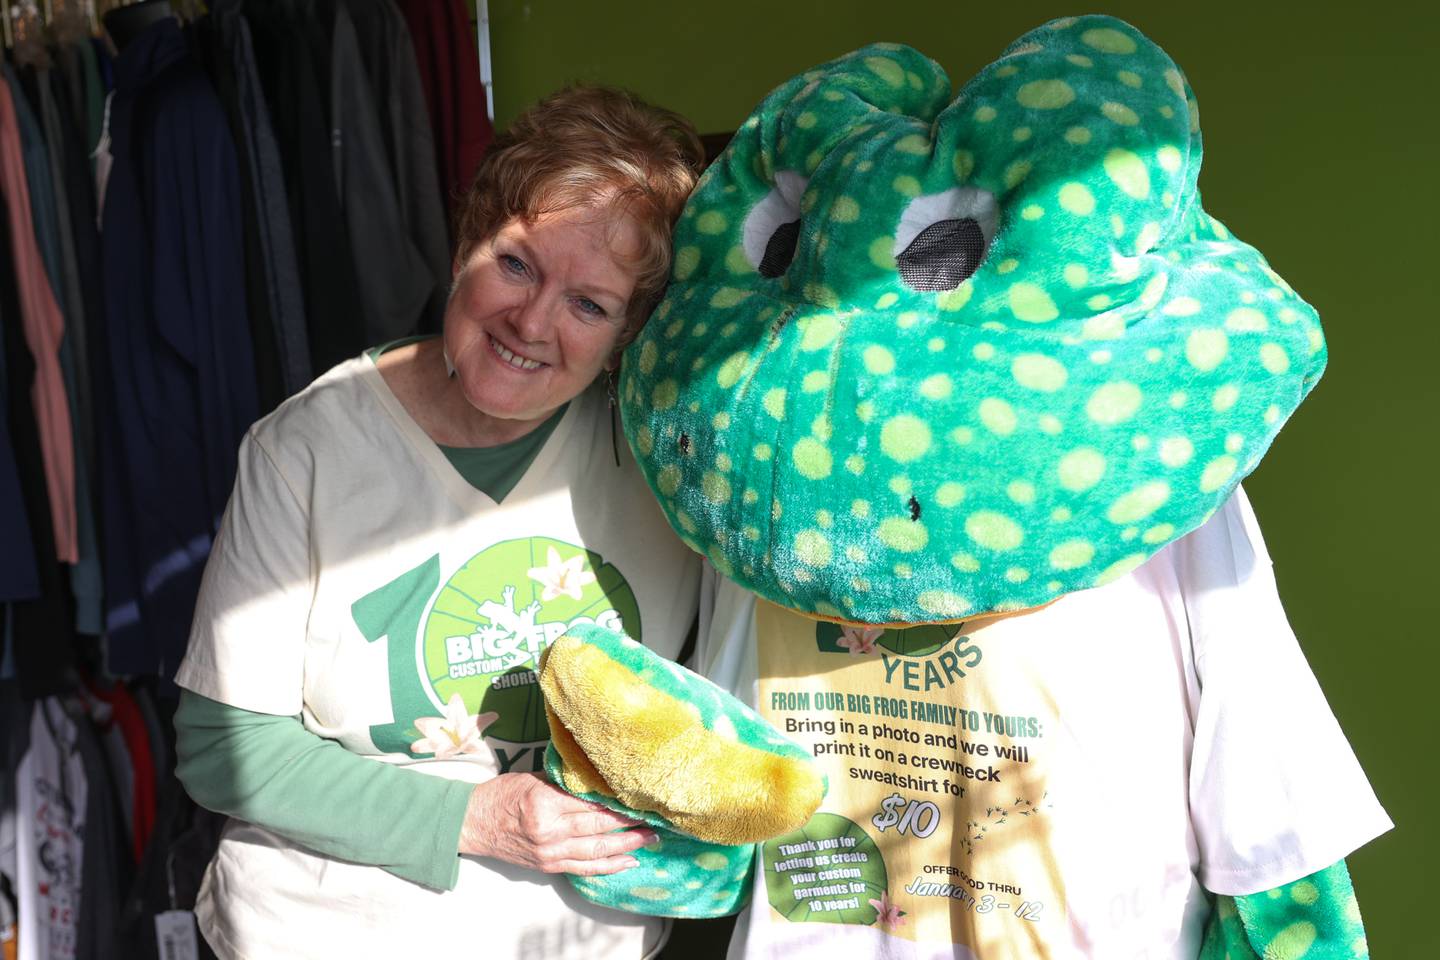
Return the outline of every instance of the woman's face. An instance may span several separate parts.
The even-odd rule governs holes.
[[[479,412],[502,420],[541,421],[592,383],[615,353],[627,324],[627,307],[637,279],[629,259],[640,250],[639,228],[627,217],[580,208],[549,215],[531,223],[513,219],[477,248],[460,270],[445,316],[444,343],[467,401]]]

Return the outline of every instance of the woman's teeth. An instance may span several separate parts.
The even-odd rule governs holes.
[[[514,353],[492,337],[491,343],[497,353],[507,364],[518,369],[527,370],[537,369],[544,364],[538,361],[522,357]]]

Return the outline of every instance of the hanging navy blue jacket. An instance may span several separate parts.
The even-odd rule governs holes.
[[[3,333],[0,329],[0,543],[6,545],[0,551],[0,604],[13,600],[32,599],[39,595],[39,583],[35,562],[35,549],[27,516],[9,426],[8,382]],[[0,305],[0,327],[19,324],[19,318],[13,315],[7,316]],[[0,271],[9,271],[8,260],[0,263]]]
[[[222,108],[201,66],[193,59],[176,21],[166,18],[129,44],[116,62],[110,130],[114,163],[106,193],[103,246],[109,400],[101,428],[109,665],[113,673],[172,675],[184,651],[201,573],[234,478],[239,441],[257,414],[255,369],[246,311],[241,192],[234,142]]]

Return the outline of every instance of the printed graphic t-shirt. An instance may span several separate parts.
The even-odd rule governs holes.
[[[542,651],[569,627],[589,621],[620,628],[668,657],[678,653],[695,612],[700,561],[673,537],[631,460],[615,466],[604,399],[592,390],[574,400],[522,479],[499,504],[466,482],[391,393],[370,357],[341,364],[252,428],[242,448],[236,485],[202,587],[190,647],[176,682],[198,694],[247,710],[302,718],[306,728],[361,755],[435,775],[478,783],[504,772],[540,771],[548,732],[535,670]],[[196,904],[201,928],[223,957],[417,956],[483,949],[489,956],[642,957],[663,937],[663,921],[605,910],[580,899],[565,880],[478,858],[462,857],[458,881],[450,892],[432,891],[374,868],[337,861],[300,847],[258,826],[235,821],[227,829]],[[344,817],[344,797],[335,798],[335,816]]]
[[[730,957],[854,956],[998,960],[1098,957],[1195,960],[1210,909],[1205,890],[1234,896],[1268,890],[1328,866],[1391,826],[1332,715],[1284,617],[1258,527],[1240,492],[1205,525],[1117,582],[1067,596],[1039,611],[977,624],[881,632],[819,623],[759,600],[725,580],[706,584],[699,661],[713,680],[749,699],[780,729],[810,748],[830,780],[827,800],[805,828],[761,846],[751,906],[738,922]]]

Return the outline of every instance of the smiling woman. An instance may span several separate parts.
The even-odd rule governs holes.
[[[627,309],[636,281],[633,265],[639,256],[639,229],[627,213],[579,208],[546,215],[533,223],[512,219],[463,263],[446,315],[444,345],[462,397],[473,413],[454,403],[460,422],[476,440],[509,440],[530,431],[619,361],[617,351],[629,330]]]
[[[453,955],[483,942],[485,954],[637,958],[653,954],[665,936],[665,921],[595,909],[553,874],[597,875],[627,870],[653,831],[559,791],[538,776],[549,732],[535,670],[547,646],[579,623],[610,623],[669,657],[679,652],[696,610],[700,562],[668,530],[633,462],[612,449],[605,377],[657,301],[669,271],[671,229],[696,178],[701,155],[695,132],[682,118],[615,91],[576,87],[539,103],[491,147],[464,202],[442,337],[381,347],[335,368],[252,429],[241,450],[239,475],[205,576],[187,656],[176,679],[185,690],[176,720],[180,777],[196,801],[232,817],[196,904],[201,930],[221,958]],[[422,924],[417,917],[460,916],[484,924]]]

